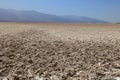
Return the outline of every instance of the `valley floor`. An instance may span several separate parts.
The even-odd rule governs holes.
[[[43,79],[52,80],[114,80],[116,77],[116,80],[120,77],[120,24],[81,24],[49,23],[17,23],[1,22],[0,25],[0,76],[4,76],[7,78],[14,80],[45,80]]]

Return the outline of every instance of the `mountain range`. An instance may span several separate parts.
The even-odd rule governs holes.
[[[93,18],[82,16],[67,15],[61,16],[49,14],[41,13],[36,11],[32,11],[31,9],[31,11],[27,10],[19,11],[20,10],[10,9],[6,9],[0,8],[0,22],[56,22],[71,23],[107,23],[109,22],[105,21]]]

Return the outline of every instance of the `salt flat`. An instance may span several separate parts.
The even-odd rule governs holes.
[[[76,24],[54,23],[16,23],[2,22],[4,23],[0,23],[0,76],[4,76],[10,79],[11,80],[41,80],[45,79],[50,80],[112,80],[114,79],[119,80],[120,70],[120,24]]]
[[[76,40],[101,40],[112,39],[112,40],[116,39],[120,39],[120,24],[73,24],[57,23],[0,23],[0,30],[1,34],[10,33],[8,34],[15,33],[23,31],[30,29],[42,30],[46,31],[46,32],[51,34],[53,36],[63,40],[67,40],[71,39]]]

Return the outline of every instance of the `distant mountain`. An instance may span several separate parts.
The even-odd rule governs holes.
[[[105,21],[93,18],[82,16],[75,16],[69,15],[67,16],[63,16],[66,17],[68,19],[70,19],[74,21],[72,22],[76,22],[89,23],[107,23],[109,22]]]
[[[115,24],[120,24],[120,22],[119,22]]]
[[[7,22],[5,21],[16,22],[57,22],[72,23],[108,23],[108,22],[92,18],[87,17],[75,16],[68,15],[66,16],[60,16],[48,14],[41,13],[36,11],[20,11],[12,9],[4,9],[0,8],[0,21],[4,21]]]

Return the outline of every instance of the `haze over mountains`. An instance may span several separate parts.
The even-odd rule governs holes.
[[[28,10],[24,11],[20,11],[12,9],[6,9],[0,8],[0,22],[5,22],[3,21],[8,22],[56,22],[71,23],[109,23],[106,21],[101,20],[88,17],[82,16],[67,15],[63,16],[54,15],[41,13],[36,11],[26,11]]]

